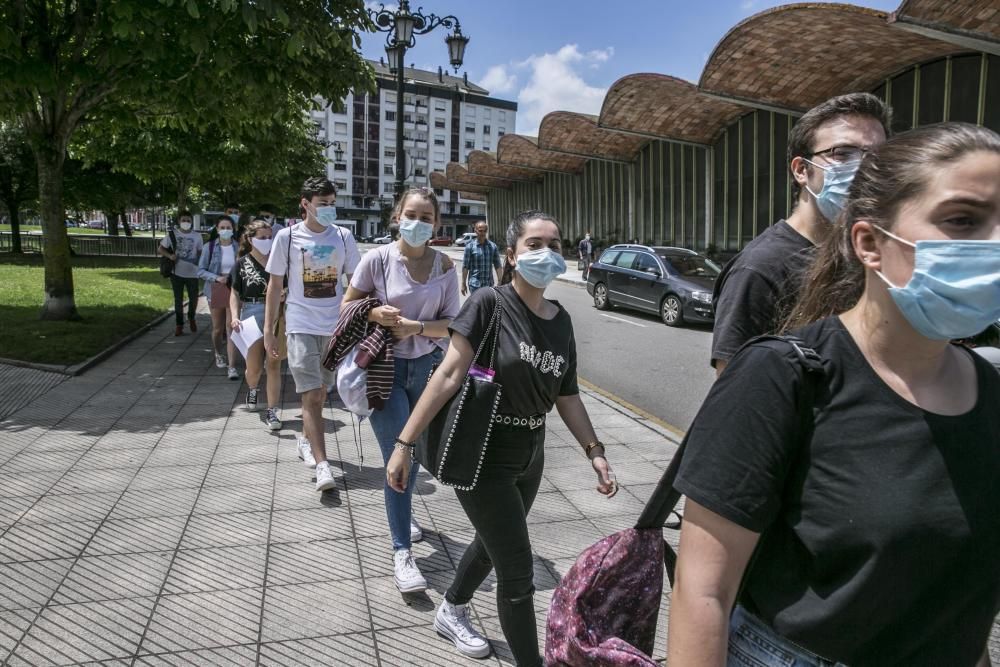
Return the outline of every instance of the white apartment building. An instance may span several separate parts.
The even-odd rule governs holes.
[[[338,218],[354,221],[355,234],[360,237],[377,236],[385,233],[381,215],[382,207],[393,205],[396,158],[396,78],[384,63],[370,61],[376,72],[377,94],[350,94],[339,104],[324,105],[325,109],[312,112],[320,137],[329,142],[327,175],[338,187]],[[405,68],[403,132],[408,168],[406,186],[430,186],[429,176],[432,171],[444,171],[448,161],[465,162],[471,150],[495,151],[500,136],[515,132],[517,102],[490,97],[488,91],[462,78],[436,72]],[[462,199],[457,191],[435,190],[441,203],[443,228],[440,233],[456,238],[486,216],[485,202]]]

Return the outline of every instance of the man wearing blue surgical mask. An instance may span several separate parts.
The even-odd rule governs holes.
[[[713,297],[715,316],[711,361],[719,375],[738,349],[751,338],[778,331],[798,295],[802,277],[811,265],[816,245],[825,240],[834,221],[842,208],[853,177],[865,154],[883,143],[891,132],[890,111],[880,99],[868,93],[854,93],[830,99],[808,111],[793,126],[788,141],[788,155],[794,209],[787,219],[778,221],[754,239],[726,265],[716,282]]]
[[[269,278],[265,307],[264,345],[267,354],[277,358],[280,354],[276,331],[286,278],[288,291],[285,300],[285,325],[288,365],[302,404],[303,435],[297,442],[299,458],[310,468],[315,467],[316,491],[332,489],[335,485],[326,455],[322,410],[328,391],[334,384],[334,373],[324,368],[321,363],[339,318],[340,305],[346,285],[360,261],[360,255],[352,232],[337,225],[336,188],[327,178],[316,177],[305,180],[302,190],[300,204],[304,221],[300,224],[283,229],[274,236],[266,268]]]

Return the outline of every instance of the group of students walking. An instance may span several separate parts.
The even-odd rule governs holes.
[[[675,487],[686,496],[669,629],[669,665],[989,665],[987,641],[1000,605],[1000,376],[989,363],[952,341],[972,336],[1000,319],[1000,135],[982,127],[950,122],[891,136],[890,111],[875,96],[859,94],[834,98],[803,115],[791,132],[788,155],[797,206],[727,264],[718,282],[712,360],[719,376],[691,426]],[[541,211],[525,211],[510,222],[502,252],[481,231],[460,276],[451,259],[427,245],[441,223],[436,195],[423,187],[405,192],[393,213],[400,239],[361,257],[351,233],[336,225],[335,187],[319,177],[303,184],[303,223],[274,233],[265,220],[248,224],[236,254],[226,220],[220,221],[218,248],[207,257],[181,220],[174,247],[178,258],[201,256],[199,272],[179,273],[174,292],[197,290],[190,281],[231,275],[230,325],[253,315],[265,334],[255,357],[247,362],[248,404],[256,404],[260,373],[266,366],[268,405],[276,407],[280,361],[285,355],[302,403],[303,433],[297,444],[300,458],[315,471],[317,491],[335,485],[326,454],[322,408],[338,377],[323,360],[341,337],[380,334],[357,344],[383,367],[369,366],[368,410],[386,468],[384,491],[396,586],[406,594],[427,588],[410,548],[423,534],[412,513],[416,442],[469,376],[485,374],[511,389],[502,393],[475,485],[454,491],[475,533],[435,616],[435,629],[467,657],[486,657],[491,645],[470,621],[467,605],[492,569],[497,573],[496,604],[503,632],[517,665],[541,665],[533,597],[533,560],[526,519],[542,480],[546,417],[554,406],[587,456],[599,493],[613,497],[618,487],[579,393],[574,328],[564,307],[544,296],[547,287],[565,268],[560,222]],[[817,377],[802,374],[794,348],[759,335],[791,333],[823,366]],[[502,311],[491,368],[479,367],[477,358],[498,309]]]

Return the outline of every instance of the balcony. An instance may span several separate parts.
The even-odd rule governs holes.
[[[428,143],[427,139],[417,139],[415,142],[415,147],[419,149],[428,149]]]
[[[415,143],[413,139],[408,137],[404,137],[403,142],[404,147],[407,148],[414,148]]]
[[[415,130],[417,125],[413,122],[404,121],[403,126],[405,131],[406,130]]]
[[[409,103],[405,103],[404,106],[404,112],[407,113],[416,113],[416,106],[413,104]]]
[[[428,162],[426,158],[422,158],[418,157],[413,160],[414,166],[419,167],[426,168]]]

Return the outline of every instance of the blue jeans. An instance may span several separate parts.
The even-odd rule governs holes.
[[[737,606],[730,617],[727,667],[843,667],[840,663],[836,663],[817,656],[782,637],[760,619],[746,611],[743,607]]]
[[[415,359],[395,359],[393,388],[389,398],[382,410],[375,411],[371,416],[371,424],[386,464],[393,452],[395,443],[426,386],[432,365],[439,363],[443,356],[443,351],[438,350]],[[402,494],[392,489],[384,482],[385,507],[394,550],[411,548],[410,531],[412,492],[420,465],[414,462],[406,489]]]

